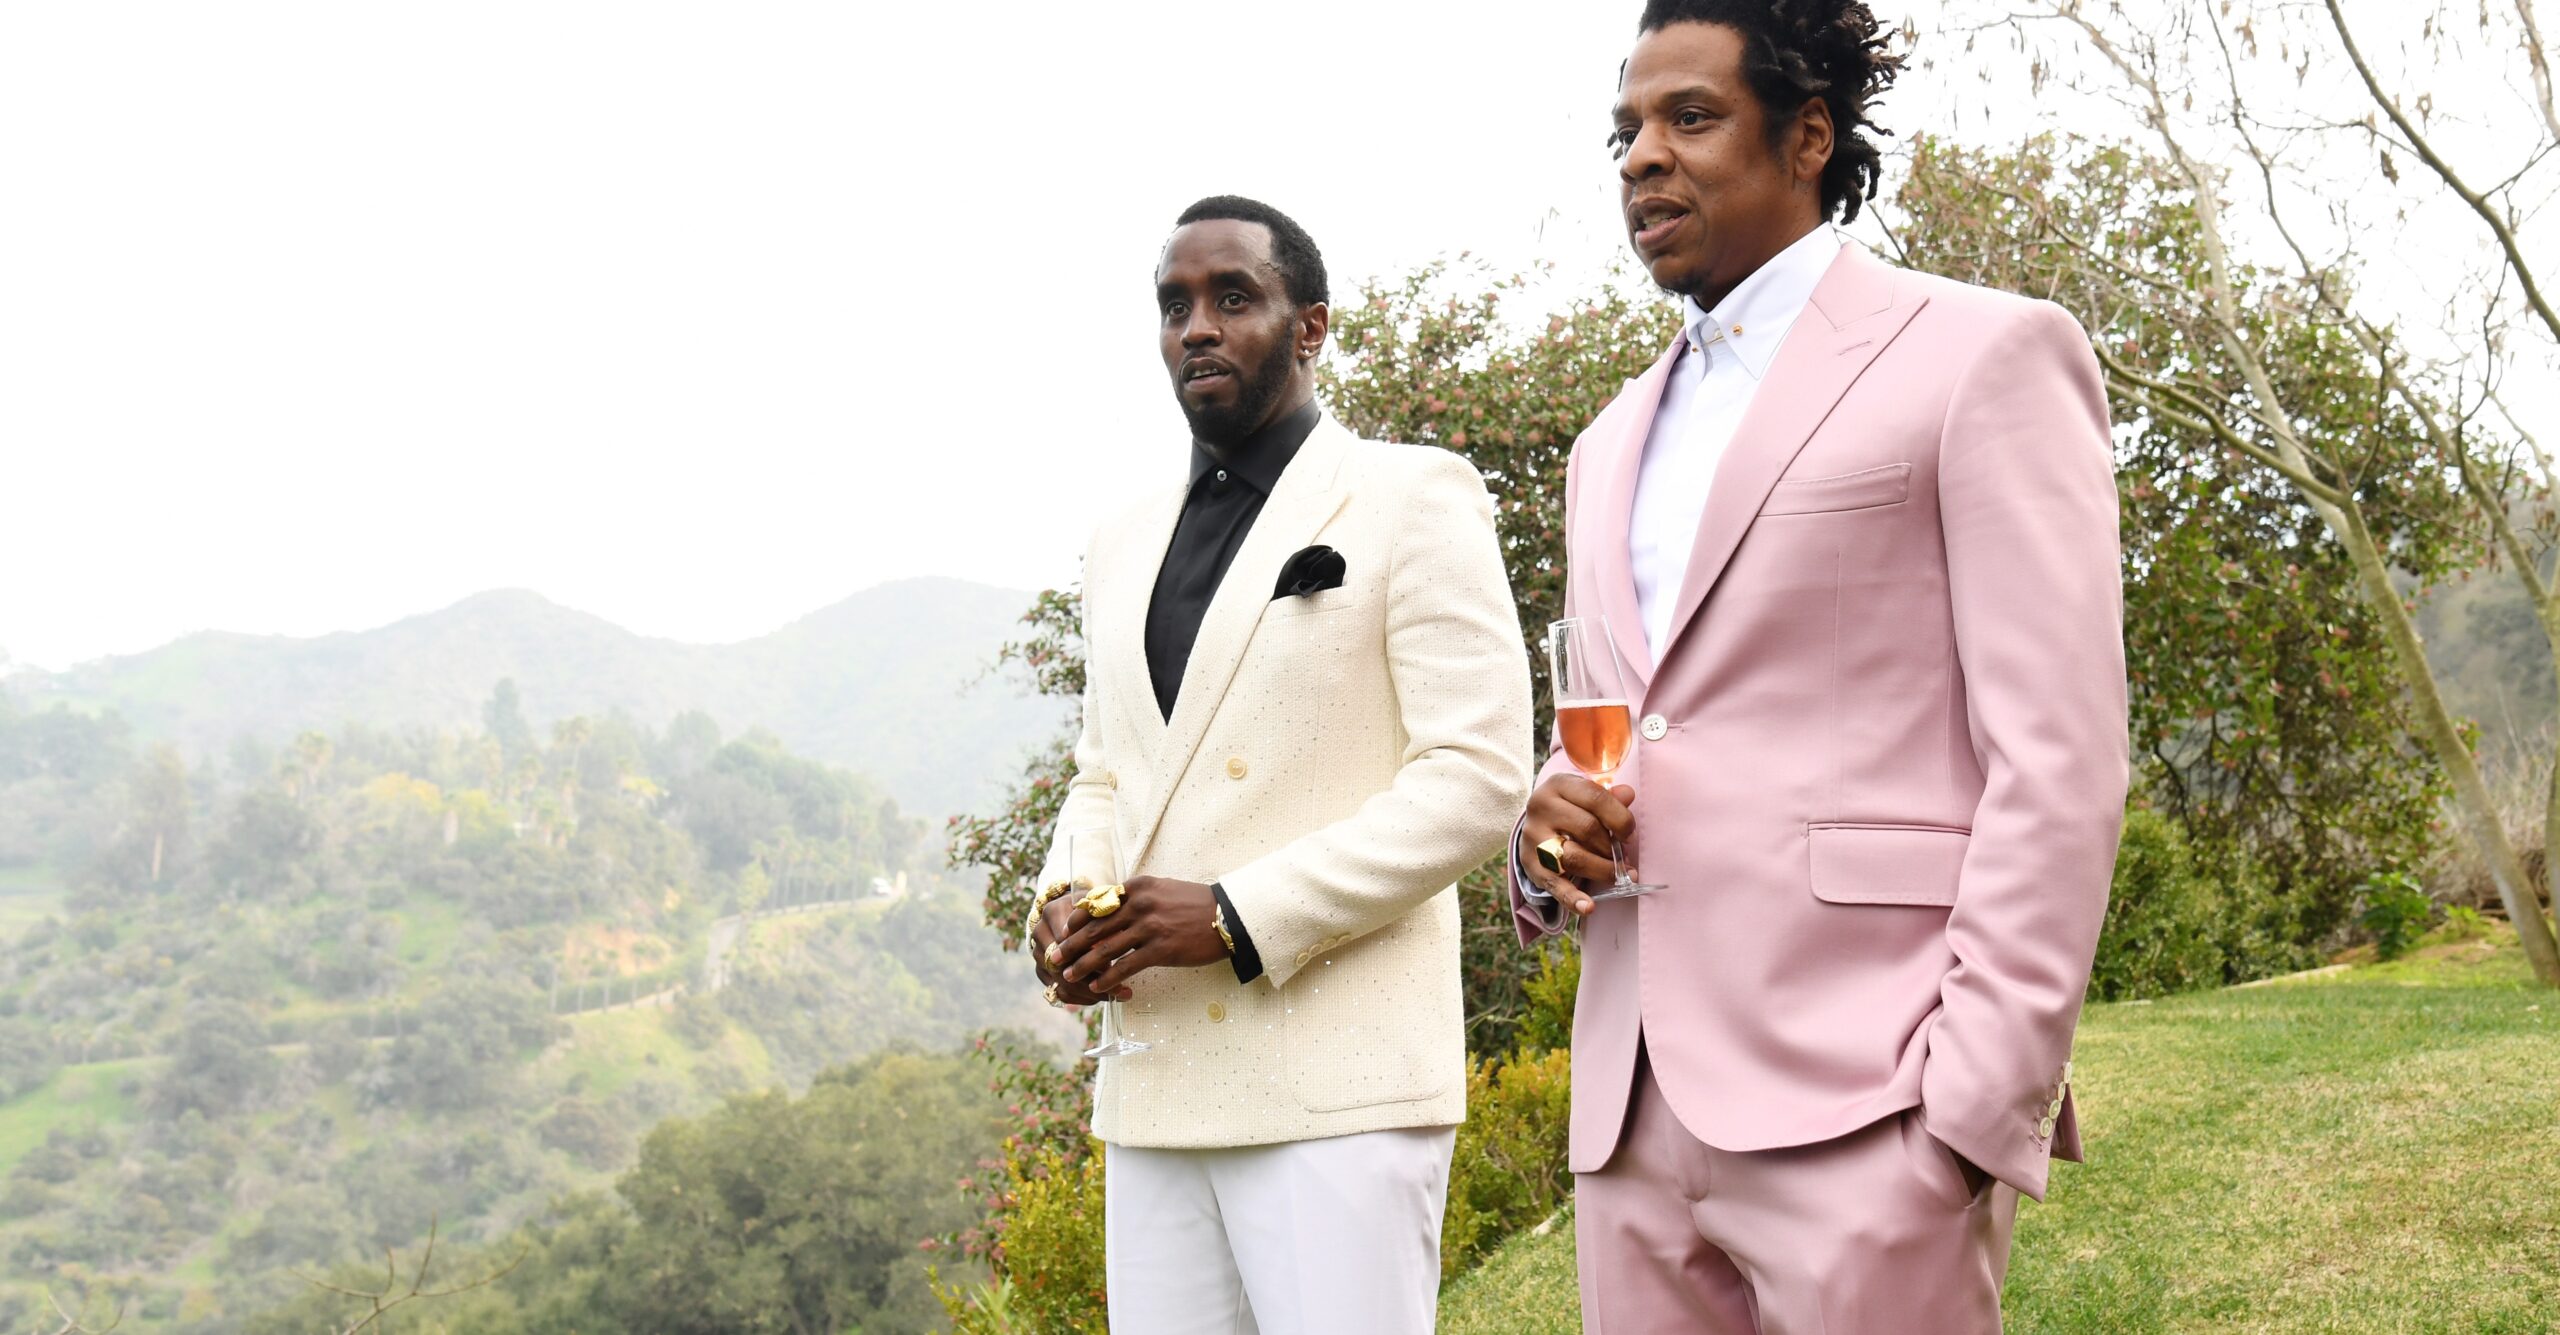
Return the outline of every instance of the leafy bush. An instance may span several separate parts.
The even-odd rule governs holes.
[[[1058,1335],[1107,1335],[1104,1256],[1104,1163],[1101,1143],[1091,1142],[1089,1150],[1071,1159],[1055,1150],[1038,1150],[1006,1163],[1008,1209],[997,1281],[965,1292],[934,1277],[935,1292],[960,1335],[996,1335],[1016,1331],[1054,1332]]]
[[[2435,905],[2408,874],[2397,872],[2377,873],[2367,880],[2360,923],[2374,934],[2378,958],[2387,962],[2405,954],[2425,932]]]
[[[2110,1001],[2159,996],[2274,975],[2309,966],[2317,959],[2291,899],[2275,893],[2261,874],[2244,863],[2218,877],[2191,846],[2182,826],[2166,815],[2139,806],[2128,811],[2107,913],[2088,990],[2092,1000]]]
[[[2219,937],[2224,899],[2215,885],[2199,872],[2182,829],[2165,815],[2139,808],[2128,811],[2089,989],[2093,999],[2109,1001],[2164,995],[2212,986],[2223,981],[2224,952]]]
[[[1462,1273],[1509,1236],[1548,1217],[1564,1202],[1571,1183],[1566,1166],[1570,1111],[1570,1051],[1559,1049],[1542,1054],[1472,1064],[1468,1084],[1468,1119],[1458,1129],[1442,1233],[1441,1257],[1443,1282]]]
[[[1520,1051],[1533,1053],[1568,1049],[1571,1045],[1574,1011],[1581,969],[1577,937],[1550,938],[1536,954],[1536,973],[1525,980],[1522,988],[1528,1005],[1518,1029]]]
[[[2445,922],[2436,934],[2441,940],[2449,943],[2470,941],[2483,938],[2488,932],[2487,922],[2477,909],[2467,905],[2452,905],[2444,910]]]

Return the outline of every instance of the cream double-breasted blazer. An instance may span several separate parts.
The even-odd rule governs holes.
[[[1100,528],[1088,549],[1083,601],[1089,679],[1075,769],[1056,830],[1112,832],[1121,873],[1222,883],[1267,972],[1240,986],[1229,963],[1140,974],[1123,1018],[1151,1050],[1101,1061],[1094,1131],[1107,1142],[1149,1148],[1266,1144],[1463,1120],[1465,1076],[1455,880],[1501,848],[1529,791],[1532,714],[1526,653],[1500,554],[1491,499],[1473,465],[1444,450],[1361,441],[1327,416],[1307,438],[1268,498],[1206,612],[1169,721],[1156,703],[1143,642],[1148,604],[1187,490],[1179,484],[1149,496]],[[1274,600],[1279,571],[1294,553],[1317,543],[1335,548],[1348,565],[1340,588]]]

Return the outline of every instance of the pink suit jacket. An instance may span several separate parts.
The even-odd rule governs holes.
[[[1576,442],[1567,478],[1568,615],[1606,615],[1627,663],[1642,738],[1620,780],[1636,788],[1633,862],[1665,891],[1601,905],[1585,924],[1577,1016],[1570,1167],[1593,1173],[1613,1156],[1629,1102],[1640,1037],[1669,1106],[1697,1139],[1738,1152],[1821,1142],[1916,1105],[1929,1132],[1995,1177],[2041,1200],[2051,1156],[2079,1157],[2067,1062],[2108,894],[2129,770],[2115,487],[2104,384],[2083,333],[2059,307],[1888,266],[1853,245],[1829,269],[1782,347],[1717,471],[1660,664],[1648,655],[1628,561],[1628,521],[1639,465],[1672,354],[1628,386]],[[1513,891],[1524,942],[1553,928]]]

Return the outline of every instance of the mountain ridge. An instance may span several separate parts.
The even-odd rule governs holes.
[[[116,711],[147,739],[169,741],[195,757],[218,755],[243,736],[271,745],[306,729],[478,726],[481,705],[501,678],[516,681],[526,718],[539,728],[571,715],[622,713],[655,728],[688,709],[700,709],[732,734],[755,726],[771,730],[795,751],[872,776],[912,812],[944,816],[988,801],[1027,749],[1047,739],[1066,713],[1060,702],[1030,698],[1018,685],[984,677],[1000,645],[1012,636],[1033,594],[928,575],[873,585],[748,639],[708,645],[644,635],[526,588],[490,589],[373,627],[306,637],[205,630],[140,653],[89,660],[59,672],[23,668],[0,682],[23,707]]]

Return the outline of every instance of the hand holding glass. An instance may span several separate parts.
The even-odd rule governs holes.
[[[1613,786],[1617,772],[1632,750],[1634,738],[1631,707],[1623,669],[1606,621],[1573,617],[1552,623],[1548,640],[1558,735],[1569,760],[1585,776],[1605,790]],[[1609,888],[1590,895],[1593,900],[1628,898],[1665,888],[1635,881],[1628,871],[1615,832],[1608,837],[1615,880]]]
[[[1065,859],[1064,872],[1076,888],[1072,893],[1080,900],[1089,889],[1121,880],[1115,833],[1077,832],[1063,835]],[[1123,1025],[1122,1004],[1115,999],[1104,999],[1100,1042],[1084,1054],[1098,1058],[1126,1055],[1147,1050],[1152,1045],[1127,1036]]]

